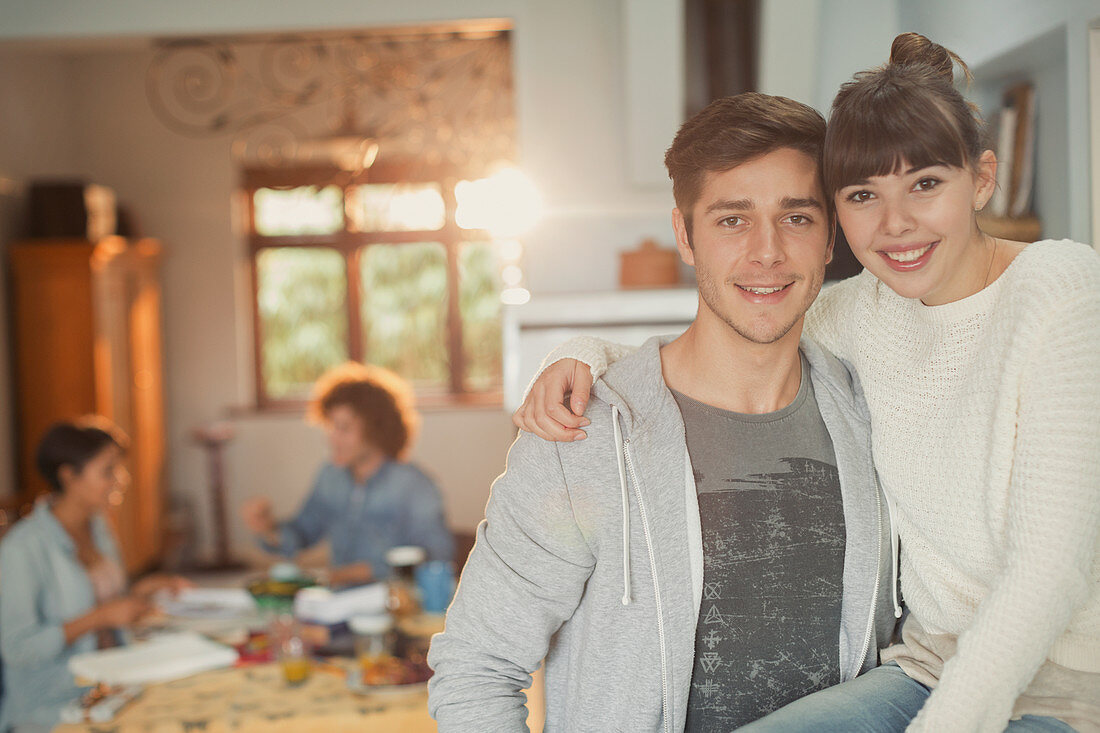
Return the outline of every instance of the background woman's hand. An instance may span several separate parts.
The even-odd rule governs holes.
[[[131,589],[133,594],[148,599],[161,592],[165,592],[172,596],[176,595],[183,589],[194,587],[194,583],[181,576],[164,574],[153,574],[145,577],[135,583]]]
[[[532,386],[524,402],[513,415],[513,424],[546,440],[561,442],[570,442],[584,439],[586,434],[581,428],[591,423],[583,414],[588,402],[593,381],[590,368],[585,364],[574,359],[565,358],[555,362],[545,369]],[[564,405],[566,393],[571,393],[568,409]]]
[[[148,599],[138,595],[134,594],[105,602],[96,608],[96,619],[98,628],[123,628],[131,626],[151,612],[153,608]]]

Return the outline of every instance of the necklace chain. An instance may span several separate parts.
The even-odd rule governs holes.
[[[996,238],[993,238],[993,250],[992,250],[989,264],[982,288],[983,289],[988,286],[990,276],[996,256],[997,249],[999,244]]]

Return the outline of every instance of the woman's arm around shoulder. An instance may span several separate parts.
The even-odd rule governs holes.
[[[632,352],[635,348],[589,336],[580,336],[573,338],[554,349],[545,359],[528,389],[523,403],[513,415],[513,423],[518,427],[549,441],[568,442],[585,439],[586,435],[582,428],[589,422],[583,417],[594,381],[605,373],[610,364]],[[569,407],[565,407],[565,396],[569,394]]]

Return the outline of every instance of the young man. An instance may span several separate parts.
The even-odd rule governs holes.
[[[891,543],[888,516],[871,464],[869,425],[859,389],[844,365],[811,342],[800,343],[803,316],[820,289],[831,252],[831,222],[817,167],[826,123],[813,109],[784,98],[747,94],[714,102],[681,128],[666,156],[677,205],[672,218],[680,255],[696,269],[701,304],[695,321],[679,339],[654,339],[612,365],[592,389],[586,441],[552,444],[523,432],[512,447],[505,472],[496,482],[443,634],[432,641],[429,707],[443,730],[525,730],[523,689],[546,657],[547,730],[730,730],[792,700],[870,669],[893,632]]]
[[[417,419],[408,385],[395,374],[379,367],[349,363],[326,372],[316,383],[309,416],[324,426],[330,448],[330,462],[321,468],[308,499],[294,518],[277,523],[266,498],[255,498],[242,505],[243,519],[265,549],[289,557],[327,537],[331,543],[331,583],[336,586],[363,583],[390,575],[384,554],[394,546],[415,545],[424,548],[431,560],[453,560],[453,538],[445,522],[439,489],[417,467],[399,460],[411,442]]]

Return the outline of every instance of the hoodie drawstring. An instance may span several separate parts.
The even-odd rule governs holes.
[[[629,605],[631,601],[630,558],[630,528],[629,505],[629,492],[625,461],[625,449],[619,419],[619,411],[616,405],[611,405],[613,428],[621,490],[622,511],[623,547],[623,590],[622,605]]]

